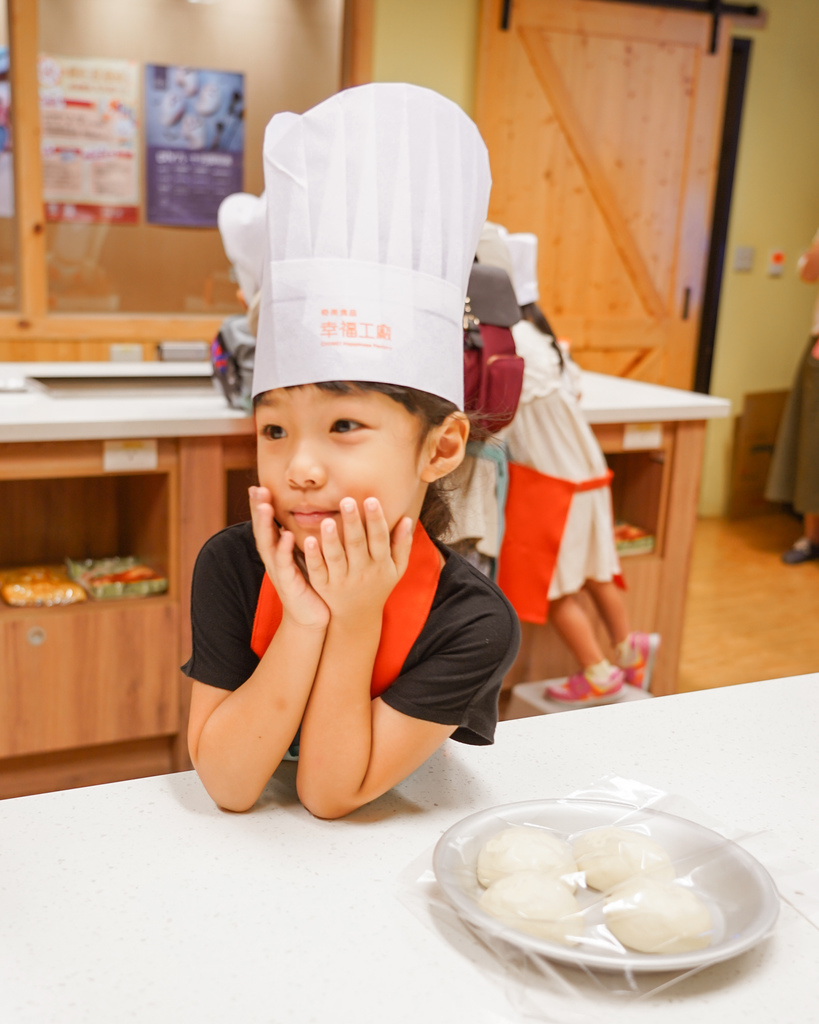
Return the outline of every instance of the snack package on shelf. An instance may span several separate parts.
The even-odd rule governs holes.
[[[66,560],[70,577],[80,583],[93,598],[104,600],[131,597],[142,597],[167,591],[169,580],[134,557],[112,557],[102,559]]]
[[[70,577],[65,567],[60,565],[47,565],[43,566],[31,566],[0,570],[0,594],[6,603],[15,607],[36,607],[66,605],[87,600],[87,596],[81,584]]]
[[[616,521],[614,529],[615,541],[618,554],[622,556],[645,554],[653,552],[655,544],[655,536],[640,527],[621,521]]]

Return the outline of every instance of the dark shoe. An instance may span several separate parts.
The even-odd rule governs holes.
[[[802,537],[794,543],[792,547],[781,555],[783,563],[792,565],[798,564],[819,558],[819,544],[815,544],[806,537]]]

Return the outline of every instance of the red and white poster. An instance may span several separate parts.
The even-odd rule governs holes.
[[[139,155],[139,67],[135,61],[64,57],[41,55],[38,64],[42,144],[44,201],[47,221],[133,224],[138,222],[140,198]]]

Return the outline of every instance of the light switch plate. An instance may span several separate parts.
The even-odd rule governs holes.
[[[733,269],[737,272],[752,272],[755,252],[754,247],[745,245],[740,245],[735,248],[734,252]]]

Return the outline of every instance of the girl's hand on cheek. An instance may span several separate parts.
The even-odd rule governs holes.
[[[320,542],[310,537],[305,545],[305,559],[311,584],[330,609],[332,617],[342,619],[354,628],[380,624],[384,603],[406,569],[412,542],[412,521],[406,517],[398,522],[391,536],[381,505],[376,498],[365,499],[363,523],[354,499],[346,498],[340,503],[344,537],[343,542],[334,520],[328,518],[322,523]]]
[[[275,522],[271,492],[265,487],[250,487],[249,497],[254,537],[259,555],[283,605],[283,614],[288,616],[300,626],[325,629],[329,621],[329,609],[305,578],[295,562],[294,555],[295,542],[293,534],[288,531],[281,531]]]

